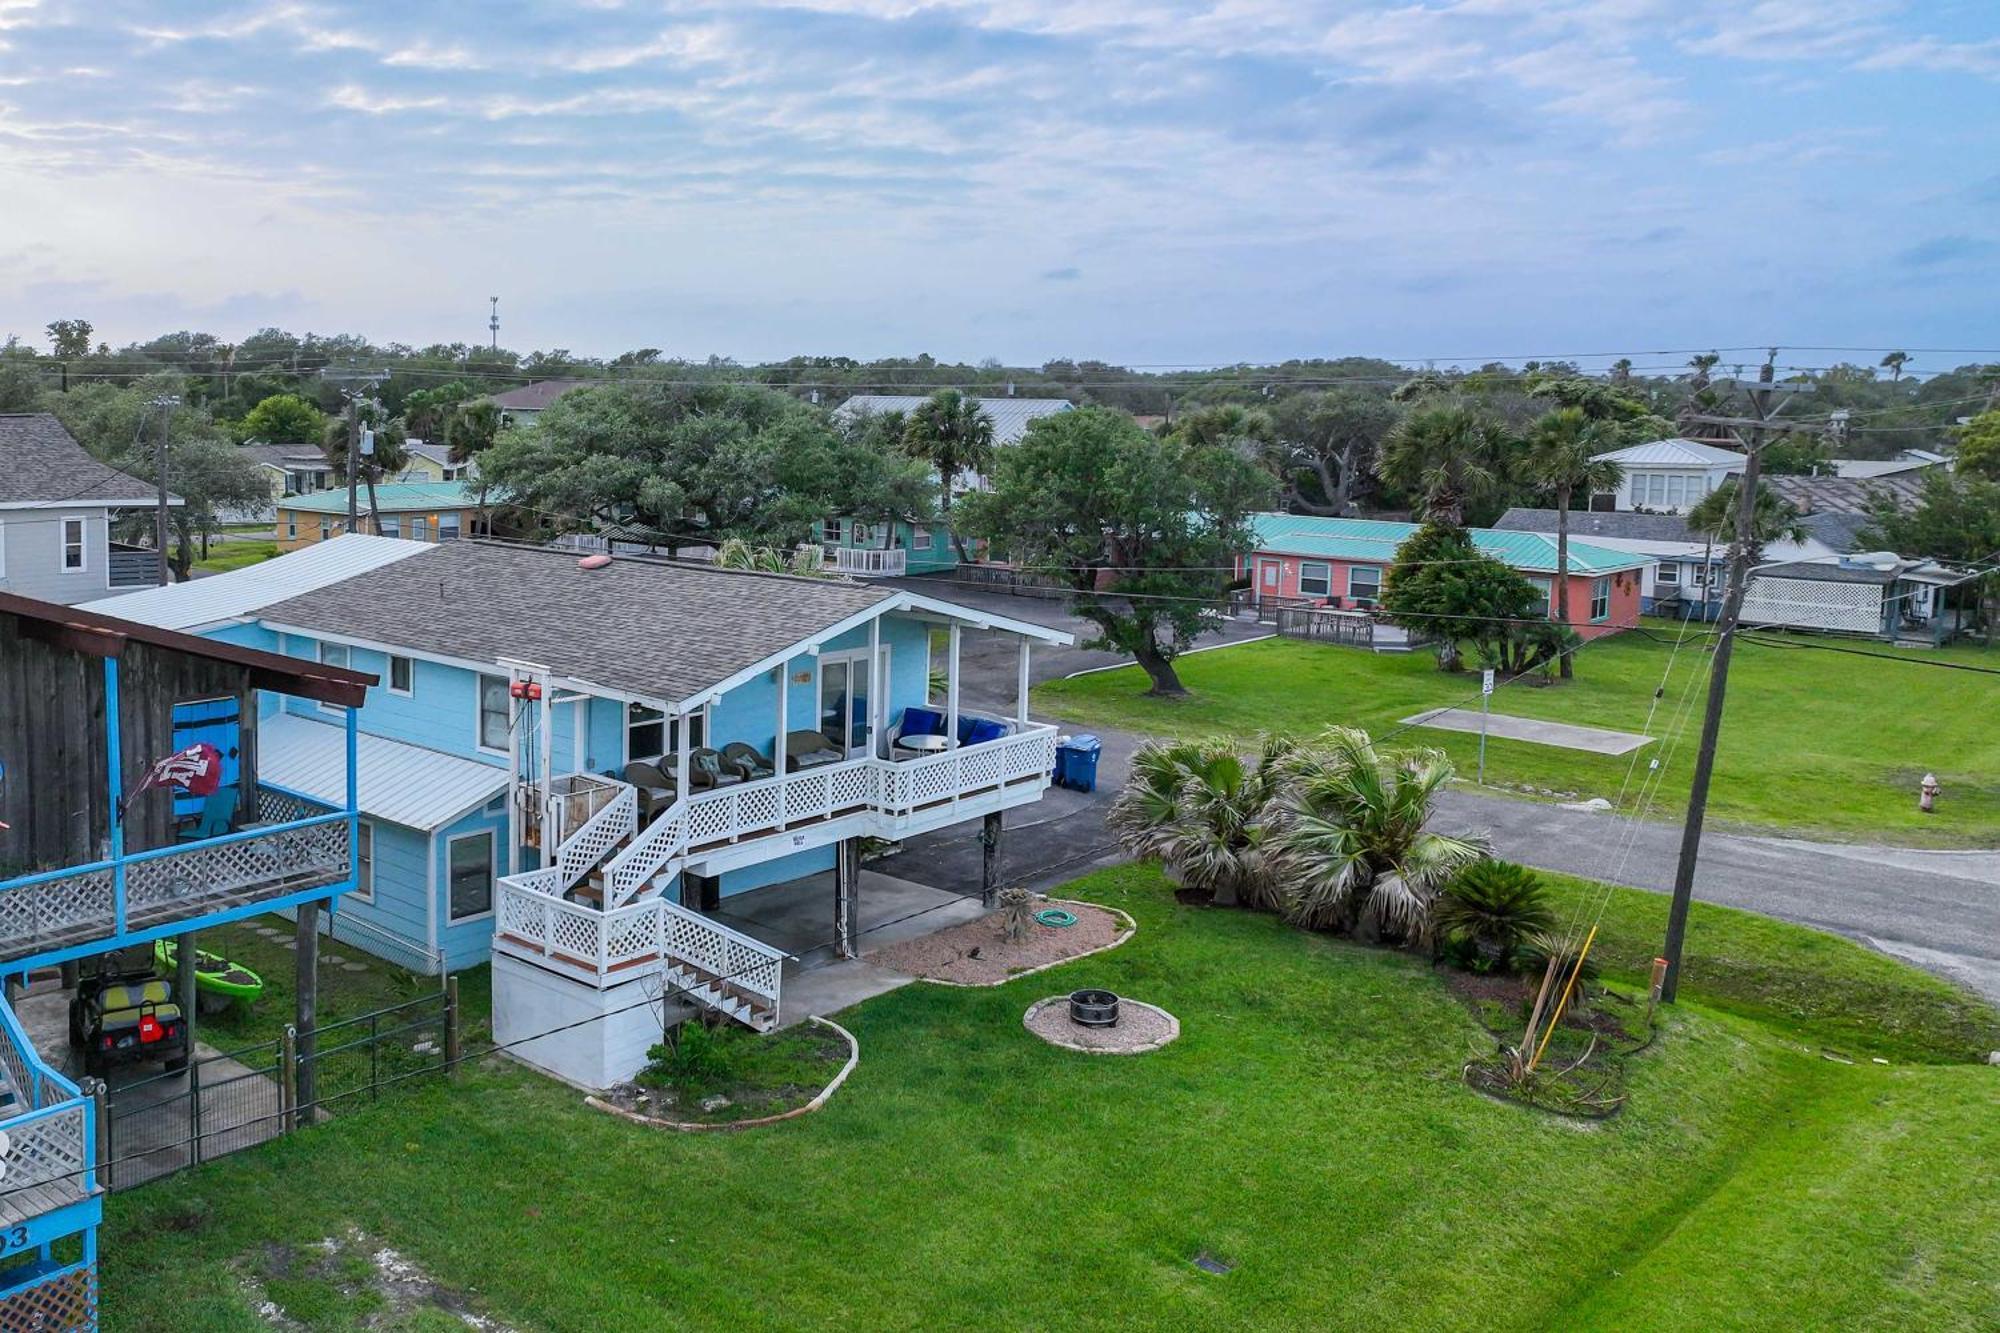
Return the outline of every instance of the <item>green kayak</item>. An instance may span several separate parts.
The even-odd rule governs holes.
[[[195,968],[197,989],[252,1001],[262,994],[263,982],[259,976],[247,968],[207,951],[197,950]],[[171,973],[176,966],[176,943],[170,939],[159,939],[155,946],[155,957],[159,966]]]

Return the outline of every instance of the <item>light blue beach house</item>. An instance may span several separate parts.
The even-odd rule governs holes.
[[[996,840],[1003,811],[1041,798],[1054,760],[1055,731],[1026,715],[1030,645],[1069,642],[1068,635],[883,586],[637,558],[614,559],[486,541],[428,544],[353,534],[239,572],[116,599],[119,614],[379,676],[359,719],[358,765],[362,844],[358,883],[336,916],[335,935],[424,972],[492,960],[496,1040],[569,1030],[516,1048],[527,1061],[583,1086],[604,1087],[637,1071],[660,1020],[641,1000],[666,985],[757,1029],[778,1022],[786,957],[737,912],[723,925],[724,904],[756,889],[834,872],[826,923],[842,955],[859,952],[858,845],[980,819]],[[262,723],[262,772],[309,796],[330,784],[338,730],[312,701],[283,700]],[[969,629],[1018,643],[1017,700],[1007,716],[978,715],[959,706],[958,644]],[[931,636],[944,639],[945,698],[930,702]]]

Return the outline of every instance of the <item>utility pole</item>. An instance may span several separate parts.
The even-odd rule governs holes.
[[[1728,582],[1719,619],[1705,712],[1678,859],[1663,954],[1665,968],[1660,989],[1661,1003],[1675,1002],[1685,935],[1726,693],[1727,678],[1751,565],[1759,550],[1755,529],[1757,487],[1767,434],[1809,430],[1803,423],[1775,421],[1777,386],[1773,383],[1775,347],[1754,383],[1741,383],[1752,405],[1749,417],[1693,415],[1689,421],[1731,428],[1745,448],[1746,458],[1736,497],[1735,533],[1731,548]],[[1809,393],[1810,385],[1792,385],[1786,389]]]
[[[149,406],[162,414],[155,442],[154,457],[156,480],[155,536],[158,584],[164,586],[171,582],[167,556],[169,536],[168,441],[172,410],[182,402],[178,396],[163,394],[149,400]]]
[[[328,366],[320,371],[323,380],[337,385],[346,401],[348,436],[346,455],[347,522],[344,531],[350,533],[358,531],[358,490],[360,442],[359,401],[364,391],[386,381],[389,377],[385,371],[336,370]]]

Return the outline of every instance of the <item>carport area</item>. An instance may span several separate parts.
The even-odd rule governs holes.
[[[790,1026],[816,1014],[824,1016],[910,983],[912,977],[872,965],[867,957],[882,947],[976,919],[987,913],[976,891],[968,896],[865,868],[858,873],[855,899],[860,957],[842,959],[836,949],[834,874],[830,871],[729,896],[710,914],[721,923],[792,955],[785,963],[779,1026]]]
[[[169,1074],[156,1062],[120,1065],[108,1070],[109,1140],[100,1150],[112,1164],[107,1183],[114,1189],[129,1188],[205,1160],[261,1143],[282,1133],[278,1043],[268,1042],[246,1051],[223,1052],[200,1041],[200,1015],[195,1018],[196,1042],[188,1070]],[[83,1086],[83,1052],[69,1042],[68,1016],[72,990],[64,986],[56,969],[38,973],[24,996],[13,1007],[32,1046],[64,1075]]]

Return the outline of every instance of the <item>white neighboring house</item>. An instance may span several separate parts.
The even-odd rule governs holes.
[[[158,582],[158,556],[153,550],[111,542],[110,532],[114,517],[126,510],[153,507],[157,498],[153,485],[104,465],[90,456],[51,413],[0,414],[0,591],[69,605],[105,596],[113,590],[150,586]],[[169,505],[180,506],[180,498],[169,496]]]
[[[1067,399],[1002,397],[980,397],[967,393],[965,397],[977,403],[993,423],[993,442],[996,448],[1018,444],[1033,421],[1075,409]],[[895,395],[862,394],[849,397],[832,414],[835,420],[844,424],[866,416],[892,412],[909,413],[928,402],[930,395]],[[954,492],[987,489],[986,478],[968,470],[953,482]]]
[[[1598,460],[1619,463],[1625,474],[1611,498],[1611,508],[1620,511],[1643,509],[1657,513],[1682,514],[1718,488],[1730,474],[1742,471],[1745,461],[1743,453],[1683,438],[1667,438],[1594,456]],[[1593,508],[1601,507],[1604,496],[1593,497]]]

